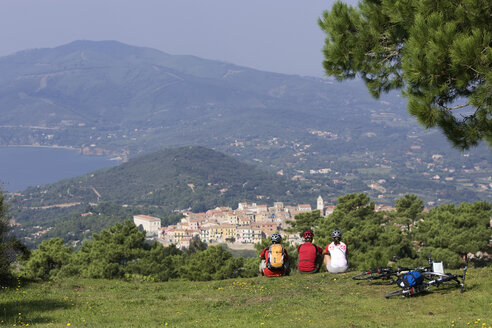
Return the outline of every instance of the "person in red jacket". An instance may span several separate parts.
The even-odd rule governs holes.
[[[280,234],[274,233],[271,237],[272,245],[264,249],[260,255],[261,261],[259,269],[260,269],[260,274],[270,277],[275,277],[287,275],[289,274],[288,255],[287,251],[281,245],[282,238]],[[280,245],[281,249],[277,256],[277,258],[279,254],[282,259],[282,264],[281,268],[274,268],[268,263],[269,259],[269,255],[270,249],[274,247],[276,248]]]
[[[297,247],[298,255],[298,269],[300,273],[317,273],[320,269],[322,258],[322,254],[323,250],[319,247],[312,243],[314,236],[313,231],[309,229],[303,232],[302,238],[304,239],[304,243]]]

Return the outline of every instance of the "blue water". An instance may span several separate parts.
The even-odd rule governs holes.
[[[77,150],[65,149],[42,148],[30,147],[0,147],[0,178],[1,190],[9,192],[20,191],[32,186],[53,183],[65,178],[69,178],[85,174],[99,169],[118,165],[120,162],[112,161],[108,157],[92,156],[84,156],[79,154]]]

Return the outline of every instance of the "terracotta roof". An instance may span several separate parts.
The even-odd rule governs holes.
[[[134,218],[137,218],[149,221],[160,221],[158,222],[162,221],[158,218],[146,215],[135,215]]]

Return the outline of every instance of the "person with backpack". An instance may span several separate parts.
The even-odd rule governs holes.
[[[298,269],[300,273],[317,273],[320,268],[322,260],[322,254],[323,250],[319,247],[312,243],[314,236],[313,231],[309,229],[303,232],[302,236],[304,243],[297,247],[298,257]]]
[[[260,274],[270,277],[276,277],[281,276],[288,275],[289,271],[288,260],[288,255],[286,250],[281,244],[282,238],[280,234],[274,233],[271,237],[272,246],[267,247],[261,252],[260,257],[262,260],[260,264]]]
[[[340,273],[344,272],[348,269],[348,265],[347,256],[348,255],[347,246],[345,243],[341,242],[342,232],[336,228],[331,235],[333,240],[331,244],[327,245],[323,252],[324,260],[324,265],[327,271],[331,273]]]

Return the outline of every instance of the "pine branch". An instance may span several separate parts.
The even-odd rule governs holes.
[[[465,104],[452,107],[449,107],[443,106],[446,110],[451,111],[457,109],[463,108],[468,106],[471,104],[467,103]]]

